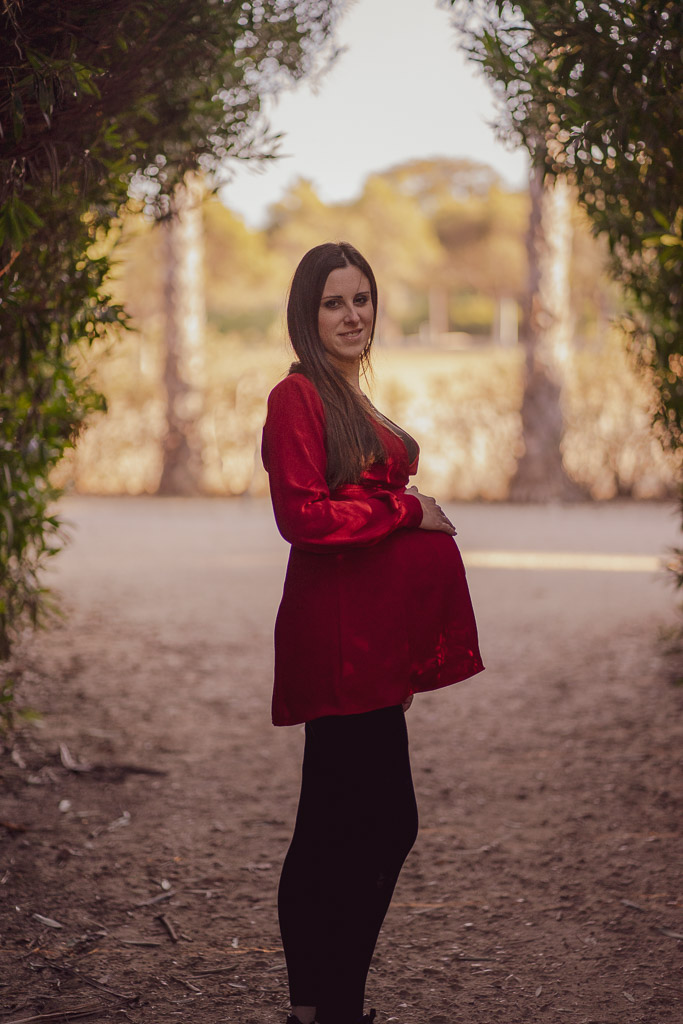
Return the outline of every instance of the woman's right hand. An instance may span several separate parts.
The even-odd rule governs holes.
[[[451,536],[455,536],[457,531],[451,522],[433,497],[427,496],[420,493],[414,485],[406,489],[406,493],[411,494],[419,499],[424,514],[419,529],[444,532]]]

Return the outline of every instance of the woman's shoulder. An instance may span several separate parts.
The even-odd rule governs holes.
[[[317,389],[311,380],[301,372],[294,371],[276,384],[271,391],[269,397],[269,405],[271,404],[291,401],[311,403],[316,405],[322,404]]]
[[[319,416],[324,416],[322,401],[316,388],[312,381],[302,373],[297,371],[291,373],[275,385],[268,397],[268,408],[270,413],[278,412],[285,413],[289,411],[296,413],[307,409]]]
[[[303,372],[297,371],[292,371],[285,377],[275,385],[270,393],[272,395],[283,395],[301,393],[312,393],[317,394],[317,390],[312,382]]]

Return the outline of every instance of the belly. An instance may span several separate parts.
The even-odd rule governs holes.
[[[312,692],[320,695],[325,707],[366,709],[400,702],[409,692],[434,688],[466,677],[481,669],[475,624],[463,564],[455,541],[445,533],[403,529],[376,545],[329,554],[318,554],[292,549],[275,631],[277,700],[299,700],[302,707]]]

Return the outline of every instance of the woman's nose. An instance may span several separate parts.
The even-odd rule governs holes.
[[[356,323],[359,319],[359,315],[357,310],[353,307],[347,307],[345,313],[345,321],[349,323]]]

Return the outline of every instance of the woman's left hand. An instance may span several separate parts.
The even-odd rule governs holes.
[[[433,497],[424,495],[419,492],[414,485],[405,489],[405,493],[417,497],[421,504],[423,512],[422,521],[418,529],[443,532],[455,537],[457,531],[451,522]]]
[[[414,698],[412,694],[407,697],[405,701],[402,702],[402,707],[404,712],[407,712],[412,704]]]

